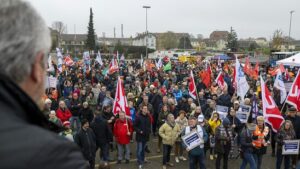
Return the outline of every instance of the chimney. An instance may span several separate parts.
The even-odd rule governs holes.
[[[116,38],[116,28],[114,26],[114,38]]]
[[[124,38],[123,29],[123,24],[121,24],[121,37]]]

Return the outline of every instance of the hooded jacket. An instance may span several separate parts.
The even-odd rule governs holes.
[[[0,75],[0,118],[2,121],[0,127],[1,134],[0,145],[0,168],[11,168],[34,169],[63,169],[67,168],[80,169],[87,169],[88,166],[82,155],[79,148],[73,143],[51,131],[51,129],[56,131],[60,130],[55,125],[47,120],[47,119],[28,95],[23,92],[17,85],[10,81],[10,79],[4,76]]]

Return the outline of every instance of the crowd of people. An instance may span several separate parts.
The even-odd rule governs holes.
[[[251,169],[262,169],[263,156],[267,153],[267,147],[271,147],[272,156],[276,157],[276,169],[280,169],[284,158],[284,169],[295,168],[298,160],[298,155],[282,155],[282,145],[285,140],[300,139],[300,115],[293,106],[285,106],[282,113],[285,119],[285,123],[281,127],[280,131],[274,132],[271,126],[266,123],[263,116],[260,92],[260,84],[252,77],[247,77],[250,88],[244,99],[236,96],[236,91],[232,81],[234,73],[231,69],[232,61],[225,61],[220,65],[215,60],[209,63],[212,74],[204,83],[202,74],[207,71],[207,62],[199,61],[195,63],[182,63],[163,57],[163,64],[171,63],[172,67],[168,70],[154,66],[157,60],[137,61],[126,61],[122,59],[117,60],[118,66],[117,70],[106,72],[102,71],[109,68],[110,61],[104,59],[101,64],[94,59],[90,60],[89,66],[84,66],[84,62],[76,62],[69,66],[64,65],[63,69],[59,71],[53,61],[55,69],[47,73],[57,76],[58,82],[56,88],[47,88],[44,115],[49,116],[49,120],[65,128],[59,133],[78,144],[81,148],[85,158],[89,161],[91,168],[95,168],[95,152],[100,149],[100,158],[104,166],[108,166],[114,158],[110,151],[117,150],[117,164],[130,162],[132,151],[129,145],[136,141],[136,156],[138,165],[141,169],[146,162],[145,153],[152,151],[148,146],[150,137],[158,139],[156,152],[163,155],[162,163],[163,169],[176,165],[171,162],[170,155],[173,148],[175,153],[175,163],[188,160],[190,169],[198,167],[205,169],[207,160],[215,160],[215,169],[221,168],[221,160],[223,169],[228,169],[228,160],[242,158],[240,169],[245,169],[248,163]],[[121,77],[127,96],[130,117],[123,111],[117,114],[113,113],[114,101],[114,95],[116,91],[118,77]],[[268,67],[260,68],[260,74],[264,76],[268,88],[272,91],[276,103],[282,108],[279,100],[278,91],[273,86],[274,78],[268,74]],[[181,138],[192,131],[198,132],[201,139],[201,144],[190,150]],[[251,106],[251,112],[245,124],[236,115],[240,105],[246,105]],[[191,81],[188,74],[192,70],[195,75],[197,98],[193,99],[190,95],[188,88]],[[220,71],[223,72],[226,84],[225,88],[219,86],[214,80]],[[224,106],[228,108],[227,117],[221,117],[217,110],[217,106]],[[254,100],[258,109],[254,111]]]

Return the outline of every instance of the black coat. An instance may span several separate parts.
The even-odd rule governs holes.
[[[67,168],[80,169],[86,169],[88,166],[76,144],[73,143],[51,131],[49,128],[58,129],[47,120],[39,109],[29,97],[16,85],[7,78],[3,76],[0,76],[0,117],[1,121],[0,128],[1,133],[0,134],[0,169],[11,168],[34,169],[63,169]]]
[[[113,137],[112,134],[112,132],[108,125],[106,120],[101,116],[96,116],[94,120],[91,124],[91,128],[92,128],[95,134],[96,138],[96,142],[97,146],[101,146],[100,145],[109,143],[111,138]]]
[[[86,160],[91,160],[95,159],[96,149],[96,140],[95,135],[92,129],[88,128],[87,130],[84,130],[81,128],[78,133],[77,133],[75,137],[75,141],[81,149],[82,152]]]
[[[91,109],[89,108],[81,108],[79,114],[80,116],[80,120],[87,119],[91,125],[91,123],[94,117],[94,115]]]
[[[141,112],[137,117],[134,124],[134,128],[136,132],[136,141],[139,142],[145,142],[149,141],[149,137],[151,132],[151,126],[150,117],[147,115],[143,115]]]

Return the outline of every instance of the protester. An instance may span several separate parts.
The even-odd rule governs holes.
[[[84,119],[81,122],[81,126],[82,126],[78,133],[77,133],[75,137],[75,141],[81,149],[82,152],[85,158],[89,163],[90,164],[90,168],[93,169],[95,168],[95,162],[96,144],[96,138],[94,133],[92,129],[89,128],[89,124],[88,120]]]
[[[175,119],[173,114],[169,114],[168,113],[166,122],[159,128],[159,134],[162,138],[163,146],[163,169],[164,169],[168,168],[165,166],[167,165],[173,168],[174,164],[170,162],[170,156],[172,147],[177,139],[180,133],[180,129],[179,125],[175,123]]]
[[[183,148],[182,144],[181,135],[179,135],[175,143],[175,162],[178,163],[179,163],[179,160],[185,161],[187,160],[183,155]],[[188,122],[188,121],[185,115],[186,114],[185,111],[181,110],[180,112],[179,110],[179,115],[176,119],[176,121],[175,119],[176,124],[179,126],[181,133],[186,126],[187,128]]]
[[[72,117],[70,119],[71,126],[72,128],[75,132],[79,130],[80,126],[80,119],[79,115],[80,116],[79,112],[82,106],[82,102],[79,98],[78,94],[77,93],[73,93],[72,95],[72,99],[70,103],[70,107],[69,108],[72,114]]]
[[[66,105],[64,101],[60,101],[59,103],[59,107],[56,112],[57,117],[60,119],[62,123],[66,121],[69,121],[72,116],[71,112],[69,110],[66,106]]]
[[[94,117],[94,112],[93,114],[91,107],[90,109],[89,104],[88,102],[84,102],[83,105],[84,106],[80,109],[79,114],[79,118],[80,120],[87,119],[89,122],[90,123],[93,121]]]
[[[95,137],[97,149],[100,149],[99,155],[101,160],[104,162],[104,166],[106,166],[108,165],[109,157],[109,142],[112,136],[112,132],[110,128],[107,124],[107,121],[104,119],[99,111],[96,111],[95,114],[96,115],[94,120],[91,124],[91,127],[95,134]]]
[[[250,123],[245,126],[247,127],[244,127],[241,133],[240,139],[241,147],[241,156],[243,160],[242,161],[242,165],[241,163],[240,169],[245,169],[247,164],[248,162],[250,166],[250,169],[256,169],[257,166],[256,165],[255,160],[253,154],[253,149],[255,145],[254,144],[252,141],[253,133],[255,131],[256,127],[256,125],[252,123]]]
[[[114,128],[114,135],[116,139],[118,150],[118,159],[117,163],[120,164],[123,158],[124,150],[125,148],[125,156],[126,164],[128,164],[130,159],[130,149],[129,145],[131,136],[133,131],[133,125],[131,120],[126,117],[124,112],[120,111],[122,112],[119,112],[119,118],[115,121]]]
[[[142,169],[145,161],[145,150],[146,144],[149,140],[149,138],[151,131],[151,123],[150,118],[148,114],[148,107],[149,106],[145,105],[143,107],[142,105],[142,110],[137,117],[134,124],[134,128],[136,132],[137,151],[137,160],[139,167],[139,169]]]
[[[74,140],[73,132],[71,128],[70,123],[69,121],[65,121],[63,124],[63,126],[64,130],[59,134],[61,135],[69,140],[73,142]]]
[[[159,128],[165,123],[167,119],[167,115],[171,113],[168,111],[168,107],[167,105],[163,105],[162,108],[163,109],[159,112],[158,119],[158,123],[157,121],[158,127]],[[160,135],[158,137],[157,153],[160,153],[161,149],[162,139]]]
[[[189,149],[184,143],[184,146],[188,152],[189,160],[189,169],[193,169],[197,168],[195,167],[198,162],[200,169],[206,169],[205,160],[204,147],[204,143],[207,141],[208,137],[208,136],[205,130],[199,125],[197,125],[197,119],[194,117],[193,116],[189,117],[188,125],[190,126],[185,127],[182,133],[183,136],[190,133],[195,131],[195,132],[199,133],[201,142],[200,146],[198,146],[192,149]]]
[[[215,138],[216,128],[220,126],[222,122],[221,121],[219,117],[219,114],[217,112],[213,112],[211,117],[208,121],[208,123],[211,129],[210,138],[211,143],[212,141],[215,142]],[[213,146],[211,146],[210,149],[210,160],[212,160],[217,157],[217,154],[215,154],[215,151]]]
[[[253,133],[253,139],[254,149],[253,153],[255,161],[255,162],[257,165],[257,169],[260,169],[261,167],[263,155],[266,154],[267,150],[267,147],[269,143],[270,135],[269,129],[264,123],[264,117],[262,116],[258,116],[256,119],[257,123],[255,131]]]
[[[44,112],[45,117],[48,117],[50,115],[51,111],[51,107],[52,101],[50,99],[46,99],[44,103],[43,114]]]
[[[223,160],[223,169],[227,169],[228,167],[228,159],[231,148],[232,143],[233,139],[233,134],[229,119],[227,118],[225,118],[222,123],[222,124],[217,127],[215,133],[215,151],[217,154],[216,165],[216,169],[220,169],[221,161],[222,158]]]
[[[57,119],[56,112],[55,111],[51,111],[49,115],[49,121],[53,122],[55,124],[59,127],[62,127],[62,123],[60,119],[58,117]]]
[[[290,167],[291,159],[291,155],[283,155],[282,152],[282,146],[284,145],[284,141],[287,140],[292,140],[296,138],[296,135],[293,126],[292,122],[288,120],[286,120],[282,125],[275,138],[278,146],[277,145],[276,158],[276,169],[280,169],[281,167],[282,161],[284,158],[284,169],[289,169]]]

